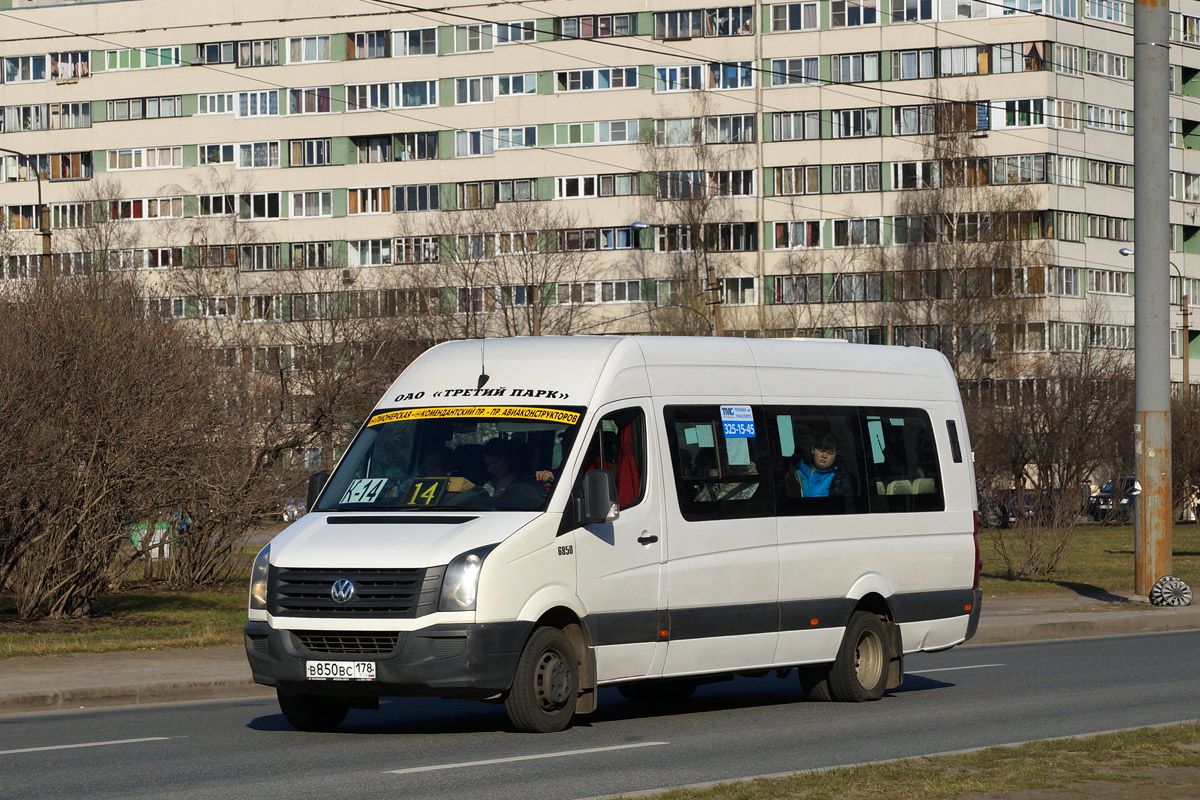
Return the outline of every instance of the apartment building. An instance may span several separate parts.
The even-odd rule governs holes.
[[[728,335],[804,335],[945,348],[963,324],[928,308],[963,289],[952,271],[982,243],[1018,242],[1010,254],[978,259],[964,303],[975,324],[958,347],[984,355],[1132,348],[1132,260],[1118,251],[1133,247],[1133,4],[1116,0],[813,0],[707,5],[681,0],[553,0],[494,4],[451,1],[429,11],[385,0],[218,0],[194,6],[166,0],[0,0],[0,193],[2,282],[25,281],[43,268],[36,204],[47,204],[55,271],[133,270],[144,282],[148,307],[183,320],[234,322],[254,347],[286,351],[295,325],[330,315],[438,317],[442,336],[518,333],[711,331]],[[1200,303],[1200,124],[1200,1],[1171,0],[1172,365],[1178,377],[1186,350],[1177,303]]]

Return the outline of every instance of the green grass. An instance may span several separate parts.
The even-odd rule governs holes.
[[[15,605],[11,598],[0,598],[0,657],[55,655],[77,652],[106,652],[173,647],[194,647],[240,643],[246,615],[247,587],[238,583],[203,592],[179,592],[137,587],[98,598],[88,619],[46,620],[23,624],[15,621]]]
[[[1146,798],[1200,796],[1200,725],[1192,724],[1140,730],[1076,739],[1040,742],[1013,747],[995,747],[968,754],[916,759],[726,784],[703,789],[677,790],[651,796],[655,800],[888,800],[1000,797],[1019,792],[1023,798]]]
[[[25,625],[16,622],[12,597],[0,597],[0,657],[111,651],[240,643],[245,615],[249,563],[257,548],[244,548],[245,573],[228,585],[204,592],[182,592],[156,588],[156,584],[128,583],[113,593],[100,596],[94,606],[92,616],[79,620],[42,621]],[[1047,577],[1014,580],[1004,577],[1003,565],[994,549],[994,538],[1000,531],[986,530],[981,533],[981,548],[985,566],[981,583],[985,596],[1057,592],[1070,593],[1133,592],[1133,535],[1131,526],[1084,525],[1078,528],[1057,570]],[[1200,526],[1194,524],[1178,525],[1173,532],[1174,574],[1200,590]]]
[[[1006,532],[999,530],[985,529],[980,536],[981,553],[984,564],[981,585],[985,596],[1043,593],[1067,590],[1075,591],[1132,593],[1134,580],[1133,527],[1086,524],[1077,528],[1057,568],[1049,575],[1037,578],[1010,579],[1005,576],[1005,565],[994,548],[995,537]],[[1200,524],[1177,524],[1172,532],[1173,573],[1196,590],[1200,589]]]

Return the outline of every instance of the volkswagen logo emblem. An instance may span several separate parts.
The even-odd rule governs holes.
[[[355,594],[355,585],[348,579],[344,578],[340,578],[333,583],[330,593],[332,600],[336,603],[341,604],[345,604],[352,600]]]

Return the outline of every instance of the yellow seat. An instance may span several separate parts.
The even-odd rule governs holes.
[[[932,494],[936,493],[936,484],[935,479],[926,477],[913,480],[912,485],[912,494]]]
[[[913,486],[911,481],[907,480],[898,480],[888,483],[886,493],[888,495],[909,495],[913,493]]]

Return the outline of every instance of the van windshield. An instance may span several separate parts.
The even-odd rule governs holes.
[[[375,412],[353,443],[327,485],[315,511],[336,511],[457,509],[543,511],[574,441],[585,409],[512,406],[457,406],[437,408],[401,409]]]

